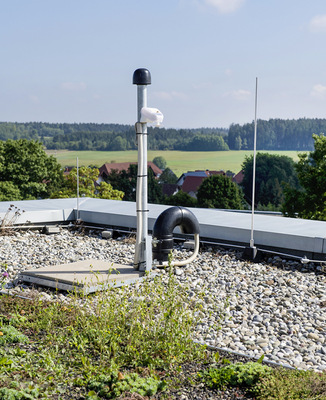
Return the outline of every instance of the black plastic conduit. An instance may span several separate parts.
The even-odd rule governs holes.
[[[175,265],[183,265],[190,262],[197,255],[199,247],[199,234],[200,230],[198,221],[194,214],[186,208],[177,206],[175,207],[170,207],[160,214],[155,223],[153,229],[152,251],[154,264],[159,265],[167,265],[169,254],[173,248],[173,231],[178,225],[180,228],[182,233],[189,234],[194,234],[195,238],[195,248],[194,255],[189,259],[182,262],[172,263]]]

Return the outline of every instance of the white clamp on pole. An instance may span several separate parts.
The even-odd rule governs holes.
[[[155,125],[153,126],[159,127],[163,121],[163,114],[156,108],[143,107],[141,110],[141,117],[140,122],[143,123],[149,123]]]

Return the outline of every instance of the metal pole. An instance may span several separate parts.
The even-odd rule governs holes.
[[[138,103],[138,115],[137,128],[138,156],[137,185],[136,202],[137,210],[137,218],[139,221],[138,228],[139,226],[139,237],[138,241],[139,245],[138,266],[139,270],[146,270],[146,239],[148,232],[148,216],[147,191],[148,193],[147,184],[147,123],[140,123],[141,116],[140,112],[142,108],[147,106],[147,86],[143,85],[137,85]]]
[[[77,222],[79,219],[79,161],[78,156],[76,160],[77,168],[77,218]]]
[[[136,201],[137,225],[137,232],[135,252],[134,263],[134,268],[143,271],[151,269],[151,257],[149,254],[151,249],[151,245],[148,233],[148,198],[147,175],[147,123],[141,123],[141,111],[143,107],[147,107],[147,85],[151,83],[151,77],[149,71],[146,69],[139,69],[134,72],[133,79],[133,83],[137,85],[137,117],[136,130],[138,149],[138,167],[137,178]]]
[[[253,167],[253,174],[252,195],[252,203],[251,224],[251,232],[250,247],[253,248],[254,246],[254,239],[253,235],[254,229],[254,218],[255,198],[255,186],[256,166],[256,148],[257,128],[257,103],[258,83],[258,79],[256,76],[256,80],[255,101],[255,111],[254,132],[254,146]]]

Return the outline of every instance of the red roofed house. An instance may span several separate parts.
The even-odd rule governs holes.
[[[123,169],[127,171],[130,165],[133,164],[137,164],[137,162],[126,162],[122,163],[106,163],[102,165],[99,169],[100,175],[98,180],[96,181],[99,183],[107,178],[107,177],[111,172],[112,170],[116,170],[120,173]],[[151,168],[155,177],[156,178],[157,178],[161,175],[163,171],[159,168],[151,161],[150,161],[146,164],[148,164],[148,168]]]
[[[207,178],[207,175],[206,177],[200,176],[186,176],[181,187],[181,189],[182,191],[187,193],[192,197],[196,198],[196,194],[198,190],[199,187],[203,181],[203,180]]]
[[[244,173],[242,169],[241,171],[236,174],[232,179],[232,181],[238,184],[239,185],[241,184],[244,178]]]
[[[205,179],[210,176],[215,175],[225,175],[225,171],[211,171],[207,170],[203,171],[197,170],[195,171],[189,171],[186,173],[182,174],[182,176],[178,179],[177,184],[182,191],[187,193],[192,197],[196,198],[196,194],[197,192],[199,187],[203,181]]]

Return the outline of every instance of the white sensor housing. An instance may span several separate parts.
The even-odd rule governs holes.
[[[162,113],[156,108],[143,107],[141,110],[141,117],[140,122],[143,123],[148,123],[152,124],[156,126],[160,126],[164,118]]]

